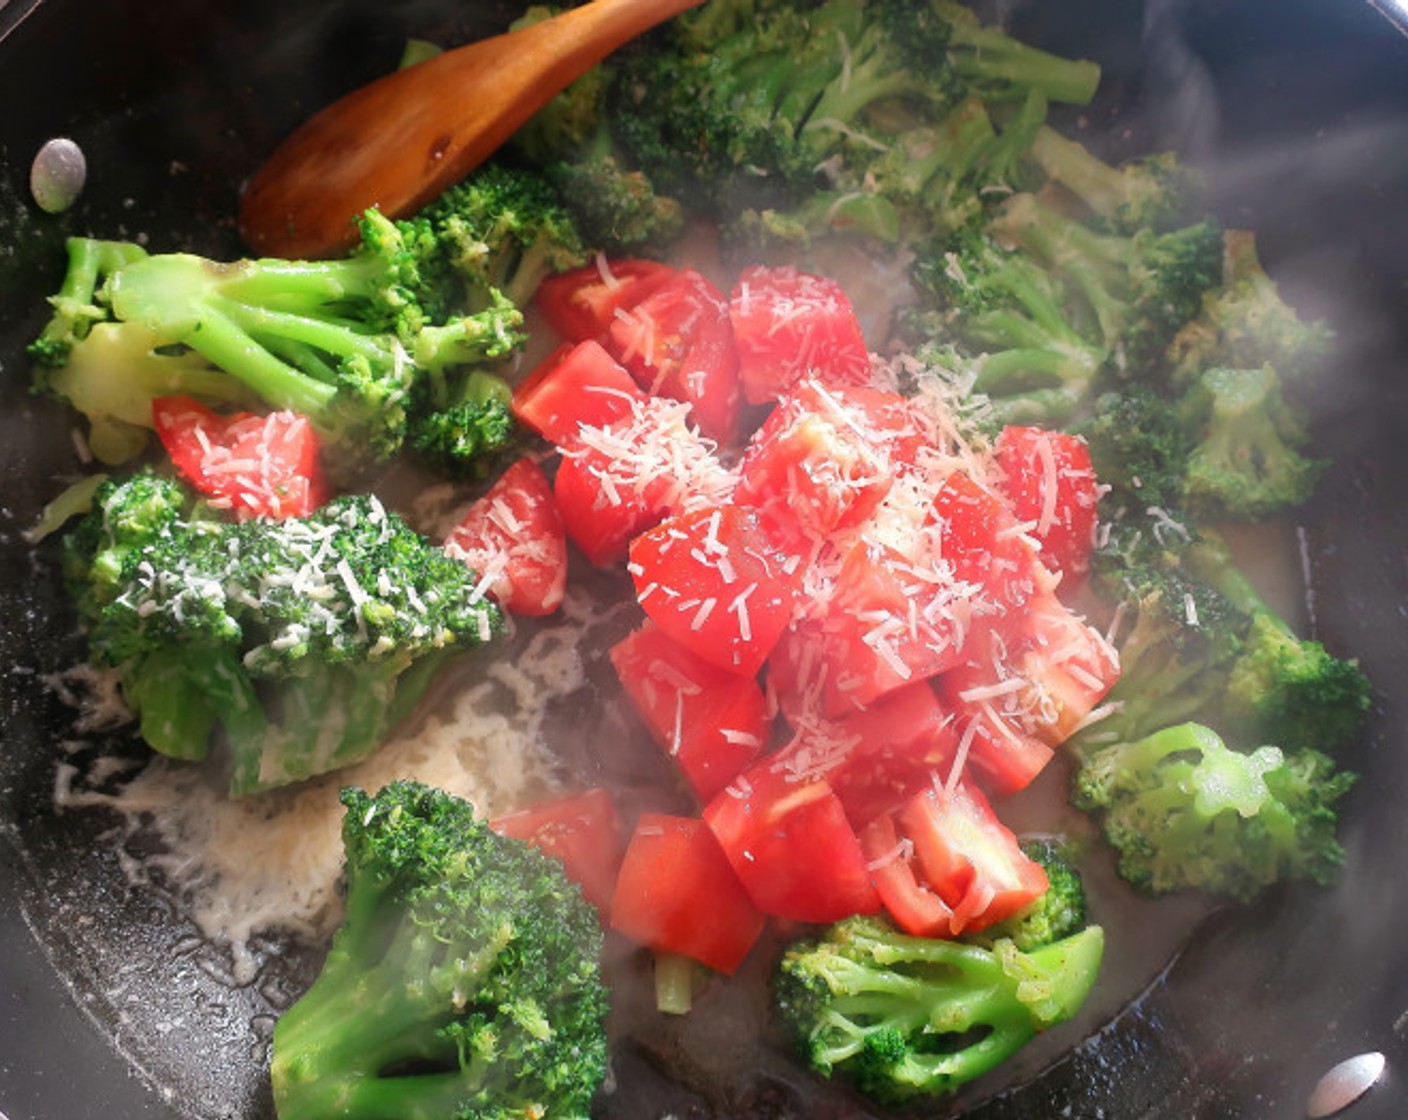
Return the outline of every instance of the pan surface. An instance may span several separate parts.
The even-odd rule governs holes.
[[[1106,69],[1105,91],[1082,123],[1114,152],[1178,147],[1208,173],[1209,198],[1224,223],[1256,228],[1266,261],[1292,299],[1337,324],[1342,355],[1316,400],[1316,436],[1334,464],[1298,530],[1316,637],[1360,657],[1381,694],[1369,736],[1344,762],[1364,775],[1342,810],[1348,869],[1333,890],[1279,890],[1250,910],[1215,914],[1142,997],[1026,1085],[954,1102],[975,1117],[1299,1117],[1319,1075],[1340,1060],[1371,1049],[1389,1057],[1386,1080],[1349,1114],[1359,1119],[1408,1115],[1408,977],[1401,931],[1407,926],[1408,726],[1402,666],[1408,662],[1408,73],[1408,42],[1395,31],[1396,7],[1320,0],[1149,0],[1006,6],[1018,31],[1054,50],[1094,58]],[[326,101],[393,65],[407,35],[454,43],[502,27],[515,6],[422,0],[391,6],[357,0],[191,0],[179,5],[16,0],[0,7],[0,382],[4,497],[0,504],[0,897],[0,1109],[13,1120],[271,1117],[263,1067],[272,1011],[296,989],[311,956],[268,943],[258,984],[230,985],[227,961],[184,929],[160,894],[130,888],[100,811],[54,815],[56,767],[81,757],[86,737],[44,679],[76,662],[83,648],[60,590],[51,547],[33,551],[19,535],[77,464],[64,415],[28,394],[23,345],[36,331],[62,269],[65,235],[148,236],[153,244],[226,256],[238,250],[232,224],[239,182],[293,125]],[[763,1049],[747,1084],[722,1087],[680,1071],[646,1045],[626,1045],[617,1056],[618,1090],[604,1101],[602,1116],[864,1117],[856,1102],[816,1094],[808,1079]],[[61,134],[75,137],[88,155],[89,185],[77,208],[46,217],[28,202],[28,164],[42,141]]]

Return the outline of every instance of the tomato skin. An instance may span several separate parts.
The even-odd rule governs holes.
[[[951,564],[956,580],[969,584],[984,597],[990,610],[997,611],[999,626],[1018,618],[1029,601],[1054,589],[1057,580],[1043,563],[1031,540],[1021,532],[1021,524],[1002,498],[987,490],[963,472],[955,472],[946,479],[935,498],[932,511],[933,520],[939,530],[944,558]]]
[[[241,520],[256,516],[278,518],[307,516],[327,500],[329,493],[320,464],[320,441],[309,418],[286,410],[263,416],[247,412],[222,415],[190,397],[176,395],[155,398],[152,403],[153,426],[179,474],[216,507],[229,509]],[[240,470],[225,469],[227,464],[246,463]]]
[[[610,649],[609,655],[625,692],[659,744],[669,754],[701,803],[708,801],[756,759],[768,741],[770,730],[766,699],[756,679],[723,670],[698,657],[648,621]]]
[[[870,359],[860,324],[842,287],[831,279],[799,271],[794,267],[758,265],[743,269],[730,293],[729,312],[739,357],[739,375],[744,396],[750,404],[765,404],[785,396],[803,377],[814,377],[831,386],[861,386],[870,381]]]
[[[671,518],[632,539],[629,550],[629,567],[641,606],[660,629],[705,661],[738,675],[753,676],[758,672],[789,621],[795,597],[800,560],[779,553],[754,511],[735,505],[696,509]]]
[[[1118,657],[1103,637],[1049,592],[1028,603],[1020,617],[1010,621],[1003,633],[987,632],[977,636],[968,659],[941,679],[939,689],[946,705],[956,714],[962,733],[970,737],[969,764],[978,782],[995,797],[1007,796],[1026,786],[1096,706],[1119,677]]]
[[[637,303],[677,274],[673,267],[653,260],[634,258],[603,260],[549,276],[540,285],[535,294],[534,304],[551,326],[567,341],[603,340],[615,319],[618,309],[629,307]]]
[[[874,819],[860,831],[859,837],[871,871],[874,884],[885,910],[900,929],[911,936],[934,938],[950,938],[954,936],[953,911],[943,899],[926,885],[916,867],[911,842],[901,837],[891,814],[887,813]]]
[[[1014,834],[996,817],[983,793],[960,783],[953,790],[926,789],[916,794],[893,814],[898,834],[912,843],[920,880],[952,910],[950,922],[952,933],[977,932],[1026,908],[1049,888],[1045,870],[1022,851]]]
[[[699,819],[652,813],[642,814],[627,847],[611,905],[611,926],[626,936],[657,951],[682,954],[729,975],[740,966],[765,926],[765,919],[751,901],[710,829]]]
[[[814,379],[804,379],[776,406],[748,444],[741,466],[737,500],[769,511],[781,524],[792,520],[803,535],[822,536],[863,522],[887,495],[899,470],[912,460],[927,436],[907,402],[897,395],[867,388],[832,388]]]
[[[876,913],[880,906],[859,841],[840,801],[825,781],[795,781],[756,765],[713,799],[702,813],[756,907],[766,914],[799,922],[831,922],[855,914]]]
[[[1008,426],[1001,431],[995,444],[995,453],[1002,476],[1000,487],[1020,521],[1038,523],[1032,534],[1040,542],[1043,561],[1074,582],[1088,574],[1097,528],[1097,507],[1100,491],[1086,442],[1078,436],[1030,427]]]
[[[610,912],[623,852],[620,822],[614,802],[604,788],[594,787],[582,792],[538,803],[489,821],[491,829],[502,835],[526,841],[562,862],[567,875],[581,887],[584,898],[597,909],[605,921]]]
[[[765,764],[769,771],[795,781],[807,778],[825,779],[841,802],[851,824],[858,829],[902,803],[918,789],[949,776],[956,744],[953,722],[927,682],[919,682],[890,693],[870,707],[837,720],[810,718],[794,725],[797,732],[791,741],[766,757]]]
[[[568,573],[567,536],[552,488],[541,469],[531,459],[521,458],[509,466],[482,497],[475,501],[444,542],[445,550],[465,561],[483,577],[489,576],[491,593],[506,611],[527,616],[543,616],[556,611],[564,597]]]
[[[738,383],[738,356],[723,294],[705,277],[694,269],[683,269],[634,302],[618,307],[606,334],[606,346],[646,392],[691,404],[693,421],[705,436],[724,444],[734,439],[743,403]]]
[[[543,360],[513,391],[511,409],[516,419],[559,447],[570,445],[577,437],[582,426],[602,427],[623,419],[631,413],[632,402],[646,399],[627,371],[596,341],[583,341],[579,343],[564,343]]]

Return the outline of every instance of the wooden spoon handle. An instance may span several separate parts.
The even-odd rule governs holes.
[[[239,224],[246,243],[259,255],[310,258],[345,250],[356,240],[355,218],[374,205],[390,216],[401,216],[423,206],[482,162],[553,96],[625,42],[702,0],[594,0],[544,21],[445,52],[412,67],[383,76],[323,109],[293,132],[248,181],[241,201]]]

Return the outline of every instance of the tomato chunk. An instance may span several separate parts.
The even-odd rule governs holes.
[[[1031,533],[1041,546],[1041,554],[1048,565],[1074,580],[1088,573],[1097,529],[1097,505],[1100,493],[1086,442],[1078,436],[1029,427],[1007,426],[1001,431],[994,447],[1002,475],[1000,486],[1020,521],[1036,523]]]
[[[617,311],[636,304],[656,288],[671,280],[677,273],[673,267],[656,261],[634,258],[613,259],[599,258],[596,262],[549,276],[539,285],[534,298],[535,305],[552,327],[565,339],[573,342],[589,340],[602,341],[615,320]]]
[[[644,400],[645,396],[628,372],[596,341],[584,341],[580,343],[563,343],[514,389],[511,406],[515,418],[560,448],[574,442],[582,426],[603,427],[630,415],[633,402]]]
[[[884,908],[899,928],[913,936],[936,938],[950,938],[954,936],[952,908],[924,881],[916,866],[911,842],[901,836],[890,813],[886,813],[872,820],[860,833],[860,840],[870,868],[873,881]]]
[[[473,568],[502,607],[512,613],[530,616],[548,615],[557,609],[564,596],[568,571],[566,534],[553,490],[541,469],[530,459],[522,458],[510,465],[483,496],[475,501],[446,539],[444,548]]]
[[[786,395],[803,377],[813,377],[830,386],[860,386],[870,380],[870,359],[859,321],[842,287],[831,279],[803,272],[788,266],[759,266],[744,269],[730,293],[729,311],[739,356],[741,388],[749,404],[764,404]]]
[[[704,809],[704,817],[755,905],[766,914],[804,922],[831,922],[855,914],[877,912],[880,906],[859,841],[836,794],[825,781],[795,781],[757,765],[714,798]]]
[[[813,720],[800,725],[793,740],[766,758],[768,768],[793,780],[822,778],[831,786],[853,826],[859,828],[905,801],[913,792],[949,775],[957,742],[952,720],[927,682],[920,682],[895,691],[868,708],[837,720]]]
[[[230,509],[239,520],[257,516],[278,518],[306,516],[327,500],[328,491],[319,460],[320,441],[308,417],[285,410],[262,416],[247,412],[221,415],[188,396],[166,396],[152,400],[153,426],[179,474],[216,507]]]
[[[933,505],[933,516],[939,530],[942,552],[956,580],[968,584],[981,599],[981,613],[1000,622],[1018,617],[1028,601],[1053,589],[1056,581],[1049,569],[1044,566],[1033,540],[1023,533],[1022,525],[1005,501],[961,471],[952,473],[939,489]]]
[[[647,392],[691,404],[693,420],[704,435],[720,442],[730,442],[737,428],[742,401],[738,383],[738,357],[724,297],[708,279],[693,269],[683,269],[634,303],[618,306],[607,334],[607,346]]]
[[[614,803],[606,789],[594,787],[584,791],[537,803],[491,820],[490,827],[499,834],[527,841],[562,862],[567,875],[581,887],[584,898],[605,917],[609,914],[623,852],[623,844],[619,819]]]
[[[629,564],[639,602],[653,621],[674,640],[705,661],[736,674],[755,676],[786,626],[793,607],[800,559],[779,553],[752,510],[732,505],[695,510],[678,515],[639,535],[630,543]]]
[[[765,918],[753,904],[712,832],[701,819],[649,813],[642,814],[628,845],[611,905],[611,927],[637,942],[658,951],[683,954],[718,971],[732,974],[743,961],[765,926]]]
[[[631,538],[688,507],[712,505],[724,499],[734,488],[734,479],[715,455],[713,446],[685,423],[686,406],[663,399],[648,399],[634,403],[628,416],[602,427],[581,426],[573,442],[566,446],[554,480],[554,489],[569,538],[594,565],[603,566],[624,559]]]
[[[739,501],[763,508],[785,524],[790,519],[803,534],[823,537],[838,529],[857,525],[871,514],[888,493],[902,464],[911,462],[926,438],[925,429],[903,397],[867,388],[832,389],[811,378],[800,382],[776,407],[750,441],[740,467]]]
[[[701,802],[709,800],[755,760],[766,745],[770,731],[764,692],[754,678],[731,673],[705,661],[648,622],[611,648],[609,655],[623,687],[659,745],[668,752]]]
[[[973,743],[973,762],[986,776],[994,793],[1001,796],[1025,785],[1045,763],[1039,760],[1067,739],[1092,712],[1119,677],[1118,656],[1102,635],[1048,592],[1028,604],[1020,617],[1013,620],[1004,632],[983,634],[966,661],[942,679],[941,692],[961,721],[978,720],[981,731]]]
[[[1014,834],[997,818],[982,792],[959,784],[951,790],[926,789],[913,796],[894,815],[898,836],[910,842],[915,877],[951,909],[951,933],[977,932],[1026,908],[1049,888],[1045,870],[1022,851]]]

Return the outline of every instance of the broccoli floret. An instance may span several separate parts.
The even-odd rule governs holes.
[[[926,3],[914,3],[909,0],[868,0],[867,9],[886,28],[898,61],[921,72],[935,67],[935,58],[945,59],[951,76],[989,101],[1021,101],[1034,90],[1050,101],[1086,105],[1093,97],[1100,79],[1100,67],[1091,61],[1062,58],[1013,38],[1000,27],[983,25],[971,9],[953,0],[930,0]]]
[[[1087,901],[1084,886],[1079,873],[1058,841],[1041,839],[1021,841],[1021,850],[1045,870],[1049,884],[1047,890],[1025,911],[988,927],[980,933],[965,935],[964,940],[991,948],[999,939],[1010,939],[1017,949],[1027,953],[1076,934],[1087,925]]]
[[[440,244],[425,222],[394,223],[371,210],[361,218],[362,243],[349,257],[326,261],[242,260],[225,263],[183,253],[117,255],[116,249],[73,252],[70,273],[92,274],[91,257],[118,261],[93,293],[94,304],[107,318],[73,334],[66,351],[69,365],[39,367],[37,386],[62,393],[93,415],[103,448],[126,457],[135,445],[130,438],[113,450],[101,436],[136,428],[153,397],[178,391],[215,404],[257,402],[306,414],[342,456],[341,468],[392,455],[405,439],[407,399],[419,375],[501,353],[519,340],[520,314],[491,292],[485,297],[486,309],[473,316],[447,313],[458,297],[449,285]],[[65,348],[52,344],[59,332],[52,323],[36,345],[44,361],[56,361]],[[70,294],[79,281],[64,282]]]
[[[1087,338],[1068,316],[1066,290],[1061,280],[1023,251],[1006,249],[986,232],[970,225],[947,236],[922,243],[916,250],[913,277],[917,290],[942,312],[938,322],[927,324],[923,316],[907,318],[907,331],[919,330],[955,341],[973,358],[970,391],[986,396],[1005,422],[1058,422],[1070,416],[1086,395],[1108,356],[1100,341]]]
[[[816,190],[874,192],[877,184],[869,179],[873,166],[911,127],[936,125],[968,95],[1025,105],[1022,127],[1012,130],[1013,147],[1024,147],[1045,114],[1046,101],[1089,101],[1100,73],[1093,64],[1061,59],[1016,41],[999,28],[982,26],[968,9],[947,3],[914,4],[904,0],[828,0],[818,5],[791,3],[731,7],[710,23],[700,16],[707,47],[685,31],[660,51],[639,53],[625,63],[613,94],[613,126],[626,151],[662,190],[723,219],[742,210],[790,212]],[[893,156],[881,177],[900,176]],[[1016,152],[996,159],[997,165],[1014,161]]]
[[[1171,342],[1167,353],[1175,383],[1187,383],[1211,367],[1254,368],[1270,363],[1281,376],[1293,381],[1306,377],[1324,365],[1335,334],[1324,320],[1303,318],[1284,298],[1260,262],[1254,234],[1245,230],[1227,230],[1224,239],[1224,276],[1222,284],[1205,294],[1199,314],[1181,329]]]
[[[1040,262],[1068,279],[1084,300],[1099,329],[1104,345],[1112,351],[1118,368],[1137,371],[1159,361],[1177,331],[1198,313],[1205,293],[1221,282],[1223,273],[1222,232],[1214,222],[1207,221],[1161,233],[1145,227],[1129,235],[1102,233],[1061,213],[1027,192],[1010,198],[992,224],[995,233],[1032,253]]]
[[[67,243],[68,265],[60,291],[50,299],[55,312],[28,351],[36,362],[32,385],[34,390],[66,402],[86,417],[88,446],[100,463],[118,466],[146,450],[152,425],[152,399],[167,395],[188,395],[210,406],[250,407],[256,398],[243,384],[220,372],[194,351],[162,352],[152,331],[140,324],[114,322],[101,294],[109,277],[123,267],[147,257],[146,251],[135,243],[72,237]]]
[[[485,476],[492,465],[514,445],[519,429],[510,409],[511,389],[500,376],[477,369],[464,379],[452,398],[447,389],[435,408],[426,404],[426,410],[413,416],[411,428],[412,444],[417,453],[444,474],[457,479]]]
[[[1034,91],[1015,113],[996,126],[982,98],[969,94],[935,124],[921,124],[905,129],[893,137],[888,148],[866,171],[863,188],[889,200],[911,228],[949,233],[982,218],[984,209],[1011,195],[1019,187],[1019,163],[1046,118],[1047,100]]]
[[[575,223],[548,179],[540,173],[492,162],[446,192],[414,216],[414,221],[429,229],[445,259],[466,285],[465,304],[471,312],[493,307],[495,293],[501,293],[517,309],[527,308],[540,282],[549,275],[585,263],[586,251]]]
[[[598,916],[554,860],[522,842],[495,834],[467,802],[414,782],[394,782],[373,796],[354,788],[342,793],[347,915],[310,990],[282,1014],[274,1030],[271,1072],[276,1109],[281,1117],[386,1116],[482,1120],[584,1120],[606,1069],[606,994],[600,976],[601,933]]]
[[[1194,722],[1165,728],[1141,739],[1115,743],[1088,754],[1075,773],[1074,800],[1079,807],[1100,814],[1104,836],[1119,852],[1119,874],[1139,890],[1154,895],[1191,888],[1247,901],[1275,882],[1304,879],[1324,885],[1332,881],[1344,856],[1335,834],[1335,802],[1355,780],[1349,772],[1337,772],[1324,754],[1308,750],[1288,754],[1275,746],[1262,746],[1247,754],[1230,749],[1213,729]]]
[[[1123,515],[1118,511],[1178,508],[1182,501],[1184,477],[1193,444],[1173,405],[1143,383],[1133,382],[1119,391],[1100,394],[1092,403],[1090,411],[1077,428],[1086,438],[1097,477],[1112,490],[1104,501],[1105,509],[1115,510],[1115,522]]]
[[[1142,228],[1165,230],[1180,224],[1186,215],[1198,178],[1173,152],[1159,153],[1131,160],[1115,167],[1093,154],[1086,147],[1047,126],[1037,131],[1028,154],[1048,178],[1076,197],[1098,222],[1113,232],[1131,234]]]
[[[1181,419],[1195,442],[1186,466],[1182,498],[1196,515],[1215,520],[1257,521],[1306,503],[1325,464],[1303,456],[1299,450],[1309,439],[1302,420],[1284,398],[1276,372],[1269,365],[1251,369],[1213,369],[1204,373],[1185,396],[1180,406]]]
[[[880,194],[863,191],[817,191],[791,209],[745,209],[721,224],[721,237],[728,257],[744,264],[767,263],[790,264],[805,271],[826,272],[824,249],[835,238],[860,238],[892,246],[901,239],[900,215],[892,203]],[[818,263],[812,264],[814,251]]]
[[[774,1002],[778,1019],[810,1066],[825,1077],[840,1076],[883,1104],[903,1104],[946,1093],[977,1078],[1011,1056],[1039,1032],[1070,1018],[1079,1009],[1095,980],[1103,950],[1103,932],[1098,925],[1025,954],[1005,938],[989,948],[954,941],[905,936],[880,919],[857,916],[827,928],[815,939],[794,944],[784,953],[774,982]]]
[[[661,252],[683,234],[686,224],[684,209],[677,199],[658,193],[646,172],[630,167],[616,148],[606,127],[599,128],[589,143],[579,146],[571,157],[552,162],[545,172],[570,210],[585,241],[597,248],[616,253]]]
[[[66,568],[88,635],[92,661],[118,669],[125,698],[140,718],[142,735],[155,750],[180,758],[204,758],[218,726],[228,744],[231,793],[239,795],[298,780],[357,761],[377,748],[451,657],[486,642],[502,629],[501,615],[476,592],[477,576],[414,532],[370,495],[337,498],[306,518],[231,522],[210,516],[180,485],[146,470],[124,482],[101,486],[93,509],[66,540]]]
[[[1243,653],[1231,670],[1222,707],[1227,719],[1250,733],[1292,748],[1307,747],[1330,752],[1354,738],[1365,724],[1372,702],[1371,683],[1355,661],[1336,658],[1320,642],[1298,638],[1279,617],[1263,609],[1253,617]]]

